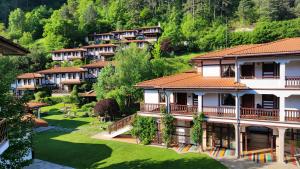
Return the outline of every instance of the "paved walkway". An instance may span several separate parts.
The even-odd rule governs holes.
[[[61,165],[60,165],[53,163],[37,159],[34,159],[33,164],[31,164],[31,165],[24,168],[25,169],[75,169],[70,167],[69,167]]]

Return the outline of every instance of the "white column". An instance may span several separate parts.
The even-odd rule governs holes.
[[[282,61],[280,63],[280,86],[283,88],[285,88],[285,84],[286,70],[286,62]]]
[[[280,121],[283,122],[285,121],[285,96],[280,96],[279,111]]]
[[[197,93],[193,93],[198,96],[198,113],[202,113],[203,111],[203,97],[204,93],[200,92],[195,92]]]
[[[236,60],[235,65],[235,82],[239,82],[240,80],[240,65]]]
[[[235,145],[236,143],[235,148],[235,154],[236,158],[239,158],[240,156],[240,124],[234,124],[235,130]]]
[[[203,130],[202,139],[202,147],[204,151],[206,150],[207,146],[207,126],[206,122],[203,122],[202,125]]]
[[[240,114],[240,97],[238,93],[236,93],[235,96],[235,115],[237,116],[235,116],[238,121],[239,124]]]
[[[169,114],[171,112],[170,103],[170,98],[171,92],[167,91],[165,92],[166,96],[166,109]]]
[[[276,139],[276,152],[277,158],[279,163],[284,163],[284,144],[285,134],[286,128],[278,128],[278,137]]]

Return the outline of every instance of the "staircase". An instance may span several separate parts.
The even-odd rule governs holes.
[[[117,136],[126,132],[130,131],[132,128],[131,124],[134,118],[135,114],[128,116],[120,120],[119,120],[108,126],[108,133],[107,137],[108,136],[111,138],[113,138]]]

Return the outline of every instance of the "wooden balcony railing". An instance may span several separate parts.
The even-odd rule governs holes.
[[[235,107],[222,107],[208,106],[204,106],[203,109],[204,114],[209,117],[211,116],[220,117],[235,117]]]
[[[7,128],[6,119],[1,119],[0,122],[0,144],[1,144],[5,141],[6,141],[8,137],[7,136]]]
[[[170,110],[172,114],[188,115],[191,115],[198,112],[198,108],[197,106],[189,105],[185,105],[171,104],[170,106]]]
[[[112,124],[108,126],[108,131],[110,135],[113,132],[123,128],[126,126],[131,125],[132,122],[135,115],[135,114],[128,116],[120,120],[115,122]]]
[[[286,79],[285,82],[285,86],[288,87],[299,87],[300,89],[300,76],[288,76],[284,79]]]
[[[166,107],[166,105],[164,104],[155,104],[141,103],[140,106],[140,111],[145,112],[160,113],[162,109],[165,109]]]
[[[285,110],[285,120],[288,121],[293,121],[300,122],[300,110]]]
[[[240,114],[240,118],[244,119],[248,119],[265,120],[278,121],[279,119],[279,110],[277,109],[266,109],[248,108],[241,108]]]

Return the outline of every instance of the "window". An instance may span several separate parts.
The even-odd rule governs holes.
[[[32,84],[31,83],[31,79],[28,79],[28,85]]]
[[[163,92],[159,92],[159,102],[161,103],[165,103],[166,101],[165,94]]]
[[[273,62],[274,63],[263,63],[263,78],[271,78],[278,77],[279,75],[279,64],[277,64]]]
[[[279,106],[279,98],[273,95],[262,95],[262,107],[265,109],[277,109],[279,108],[278,104]]]
[[[194,106],[198,105],[198,96],[194,94],[193,95],[193,104]]]
[[[65,78],[65,74],[63,72],[62,77],[63,78]]]
[[[56,78],[59,78],[59,74],[56,74]]]
[[[24,80],[24,85],[27,85],[27,80]]]
[[[17,83],[20,84],[21,84],[21,80],[19,78]]]
[[[221,94],[220,97],[221,100],[220,101],[221,105],[224,106],[235,106],[235,100],[234,96],[233,96],[230,94]]]
[[[234,77],[235,75],[235,65],[221,65],[221,77]]]
[[[244,78],[253,78],[255,75],[255,65],[253,64],[248,64],[244,65],[241,65],[241,77]]]

